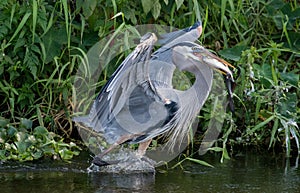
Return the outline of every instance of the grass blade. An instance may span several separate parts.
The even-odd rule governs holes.
[[[275,136],[276,132],[278,129],[278,125],[279,121],[277,117],[274,122],[273,129],[272,127],[271,137],[269,145],[269,149],[271,146],[271,145],[275,143],[274,139],[275,141]]]
[[[186,159],[188,160],[202,165],[205,166],[209,167],[214,168],[214,166],[202,160],[192,158],[188,157]]]
[[[269,118],[262,122],[256,125],[253,129],[248,132],[248,134],[251,134],[258,130],[264,126],[268,123],[275,118],[275,115],[270,116]]]
[[[10,39],[8,44],[6,46],[10,45],[9,44],[16,36],[21,30],[27,21],[29,17],[29,16],[32,14],[28,12],[28,13],[25,14],[20,23],[15,31],[13,35]]]
[[[32,23],[33,21],[32,26],[32,43],[34,43],[35,32],[37,21],[37,10],[38,6],[37,5],[37,1],[35,0],[33,0],[32,11],[32,19],[33,19]]]

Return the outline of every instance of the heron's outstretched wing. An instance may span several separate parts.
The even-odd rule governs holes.
[[[137,119],[142,119],[142,116],[138,116],[142,111],[144,117],[152,101],[158,100],[155,93],[155,89],[151,84],[149,73],[148,61],[151,55],[153,46],[157,39],[156,38],[155,34],[149,33],[141,37],[141,41],[134,50],[122,63],[113,74],[106,84],[104,86],[95,100],[89,114],[88,118],[84,120],[79,118],[78,117],[77,122],[82,122],[97,131],[104,131],[106,127],[110,126],[121,127],[120,125],[116,126],[115,119],[126,119],[125,115],[128,114],[136,115]],[[147,100],[151,100],[151,102],[147,102]]]
[[[194,41],[197,39],[194,39],[200,37],[198,36],[197,35],[193,37],[188,35],[187,33],[192,31],[202,26],[202,22],[201,21],[197,21],[194,25],[184,29],[176,31],[173,31],[169,33],[163,34],[159,36],[158,44],[162,45],[160,46],[166,45],[170,43],[174,40],[176,40],[178,43],[178,39],[176,39],[180,37],[183,38],[190,38],[183,41]],[[200,33],[199,34],[200,36]]]
[[[158,42],[163,46],[153,53],[153,59],[164,61],[170,63],[172,63],[172,59],[171,55],[172,49],[176,44],[187,41],[194,42],[199,38],[202,32],[202,25],[200,21],[198,21],[192,26],[188,28],[181,30],[161,35],[161,39]]]

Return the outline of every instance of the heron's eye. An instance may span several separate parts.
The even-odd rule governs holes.
[[[201,48],[200,48],[196,46],[195,46],[191,48],[193,49],[192,50],[193,54],[201,53],[202,52]]]

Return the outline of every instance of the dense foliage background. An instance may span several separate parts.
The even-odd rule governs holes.
[[[213,150],[222,152],[223,157],[227,157],[227,147],[235,144],[246,145],[261,145],[286,151],[288,157],[291,151],[299,153],[299,141],[300,137],[298,125],[300,118],[299,98],[300,40],[300,5],[298,0],[286,1],[282,0],[256,1],[240,0],[205,0],[201,1],[191,0],[144,0],[138,1],[116,0],[29,0],[25,1],[11,0],[1,0],[0,5],[0,45],[0,159],[32,160],[47,156],[53,156],[69,159],[78,154],[80,148],[72,142],[64,143],[64,138],[69,140],[80,139],[70,117],[75,106],[71,100],[74,75],[81,60],[89,48],[102,38],[110,34],[120,27],[126,27],[141,24],[159,24],[184,28],[191,25],[198,19],[202,18],[204,31],[200,41],[203,45],[215,51],[222,57],[241,69],[241,74],[238,80],[234,98],[236,106],[235,114],[227,113],[222,135]],[[204,108],[201,118],[204,123],[210,118]],[[204,131],[200,131],[194,143],[198,143]],[[105,73],[111,75],[114,69],[109,69]],[[103,76],[103,84],[108,76]]]

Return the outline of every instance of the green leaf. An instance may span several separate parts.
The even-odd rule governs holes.
[[[7,129],[7,133],[8,137],[12,137],[17,133],[17,129],[15,127],[11,126],[10,125]]]
[[[5,129],[3,128],[1,128],[0,131],[0,143],[3,144],[6,142],[7,138],[7,133]]]
[[[42,157],[43,156],[43,152],[40,150],[37,151],[33,153],[32,152],[32,156],[34,159],[38,159]]]
[[[64,160],[68,160],[72,158],[73,156],[73,152],[70,150],[66,148],[62,148],[64,149],[59,150],[59,154],[62,159]]]
[[[179,9],[182,5],[184,1],[185,0],[175,0],[176,6],[177,6],[177,10],[179,10]]]
[[[223,149],[221,160],[221,164],[222,163],[224,162],[224,158],[225,159],[229,160],[230,158],[228,154],[228,152],[226,148],[225,147],[221,149]]]
[[[67,43],[67,37],[65,28],[63,28],[57,29],[53,27],[46,33],[42,40],[44,42],[45,52],[47,54],[46,57],[45,61],[44,61],[46,64],[54,60],[55,56],[59,56],[60,52],[61,52],[61,48],[63,44]]]
[[[296,74],[292,72],[287,72],[283,73],[280,73],[280,77],[283,81],[287,82],[292,85],[296,87],[298,87],[299,79],[299,74]]]
[[[260,129],[276,117],[273,115],[271,116],[267,119],[257,125],[252,129],[247,133],[250,133],[251,134]]]
[[[25,141],[26,137],[27,139],[28,134],[24,132],[17,132],[15,136],[16,136],[16,140],[19,141]]]
[[[280,98],[279,102],[277,108],[278,106],[278,112],[282,115],[288,118],[293,118],[293,114],[296,114],[297,108],[297,103],[298,101],[296,93],[286,93],[285,95]]]
[[[149,12],[152,8],[153,4],[153,0],[143,0],[141,1],[143,9],[145,13],[146,14],[150,13]]]
[[[195,159],[193,158],[187,157],[186,159],[193,162],[200,164],[205,166],[214,168],[214,166],[202,160]]]
[[[37,77],[37,67],[39,64],[39,59],[37,55],[30,49],[26,48],[26,54],[25,52],[24,62],[26,66],[27,67],[28,67],[30,71],[34,78],[35,80]]]
[[[210,150],[218,152],[222,152],[223,150],[223,148],[219,147],[212,147],[207,149]]]
[[[269,149],[275,142],[275,135],[278,129],[278,126],[279,120],[277,117],[274,122],[273,129],[272,127],[271,137],[269,145]]]
[[[160,14],[161,6],[159,0],[156,0],[153,4],[152,10],[151,11],[154,18],[155,19],[157,19],[158,18]]]
[[[4,127],[8,125],[7,124],[9,123],[9,120],[4,118],[5,117],[1,117],[0,115],[0,127]]]
[[[43,136],[48,135],[48,131],[45,127],[41,126],[38,126],[34,128],[34,133],[33,131],[34,135],[39,136]]]
[[[27,21],[29,17],[31,14],[32,13],[26,13],[21,21],[19,25],[10,39],[9,41],[10,43],[21,30]],[[9,45],[8,43],[7,46]]]
[[[270,64],[268,64],[264,63],[262,66],[255,64],[253,66],[255,69],[257,76],[260,80],[262,84],[265,88],[268,88],[273,85],[271,84],[273,79],[272,74],[272,69]]]
[[[23,126],[25,129],[29,129],[32,128],[33,121],[25,118],[21,118],[21,125],[19,126]]]
[[[14,53],[16,53],[21,49],[17,49],[19,48],[23,49],[21,48],[25,47],[26,43],[26,39],[24,38],[19,38],[14,45],[14,50],[13,48]]]
[[[93,13],[97,5],[97,0],[84,0],[84,3],[82,5],[83,15],[86,17],[84,18],[89,18]]]
[[[6,154],[6,150],[0,150],[0,160],[4,160],[3,161],[7,159],[8,158]]]
[[[38,9],[37,1],[35,0],[33,0],[32,3],[32,20],[33,18],[32,25],[32,42],[34,43],[35,32],[36,28],[37,21]]]
[[[239,61],[241,57],[242,51],[246,50],[247,48],[247,46],[233,46],[235,47],[224,49],[219,51],[218,54],[219,54],[223,57],[234,61]]]
[[[19,155],[20,154],[21,154],[25,153],[28,146],[28,144],[26,142],[22,141],[19,141],[15,142]]]

